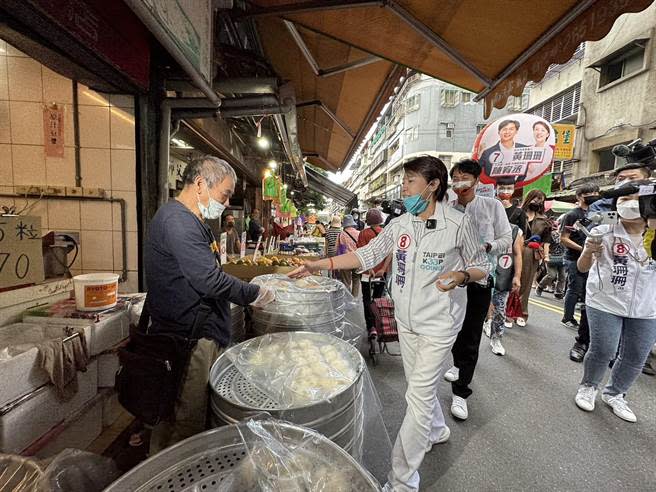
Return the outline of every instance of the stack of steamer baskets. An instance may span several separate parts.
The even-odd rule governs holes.
[[[226,426],[195,435],[166,449],[135,467],[107,488],[104,492],[194,492],[215,491],[232,492],[275,491],[375,492],[381,489],[377,481],[350,456],[329,440],[306,428],[270,419],[265,421],[251,421],[232,426]]]
[[[228,349],[217,360],[210,371],[210,383],[212,390],[211,402],[213,425],[233,424],[265,412],[276,418],[310,428],[324,435],[358,460],[362,458],[363,426],[363,374],[365,363],[359,351],[347,342],[328,334],[304,332],[285,332],[264,335],[244,342]]]
[[[255,277],[252,282],[261,286],[274,290],[276,294],[275,301],[261,308],[254,308],[252,316],[254,332],[258,335],[289,331],[308,331],[318,333],[328,333],[345,338],[351,335],[348,330],[342,328],[348,325],[345,321],[347,308],[352,299],[341,282],[325,277],[312,276],[301,279],[291,279],[284,275],[275,274]]]

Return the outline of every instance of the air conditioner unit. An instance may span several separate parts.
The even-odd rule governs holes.
[[[446,126],[447,129],[453,129],[455,128],[455,124],[453,123],[447,123]]]

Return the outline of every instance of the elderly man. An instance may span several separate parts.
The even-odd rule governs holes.
[[[204,220],[220,218],[234,191],[236,175],[228,163],[213,156],[205,156],[190,163],[185,170],[183,178],[183,189],[178,196],[161,207],[153,217],[145,247],[145,266],[148,294],[145,313],[151,320],[148,334],[167,334],[179,336],[181,341],[185,339],[197,340],[184,371],[173,418],[156,425],[152,433],[150,451],[151,455],[176,442],[204,430],[207,410],[209,370],[223,349],[229,344],[231,336],[230,303],[241,305],[263,305],[274,299],[272,292],[241,281],[223,272],[219,261],[216,240]]]

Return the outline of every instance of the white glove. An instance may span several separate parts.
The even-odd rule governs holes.
[[[256,308],[261,308],[274,301],[275,299],[275,291],[264,287],[260,287],[259,293],[257,298],[250,305]]]

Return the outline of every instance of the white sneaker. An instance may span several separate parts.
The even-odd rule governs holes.
[[[500,356],[504,356],[506,352],[505,349],[501,343],[501,340],[498,338],[494,338],[493,340],[492,338],[490,345],[493,353]]]
[[[614,414],[625,421],[633,423],[637,421],[637,418],[633,411],[630,409],[625,399],[621,394],[613,396],[602,394],[602,400],[613,409]]]
[[[491,335],[491,319],[490,321],[489,319],[485,321],[483,325],[483,330],[485,334],[489,339]]]
[[[444,378],[446,380],[450,382],[458,381],[459,377],[459,370],[457,367],[453,366],[445,373]]]
[[[520,327],[525,327],[527,323],[525,319],[521,317],[520,317],[516,319],[516,324]]]
[[[589,412],[593,411],[595,407],[595,401],[598,391],[597,389],[592,386],[587,385],[583,385],[579,387],[579,388],[575,397],[575,402],[578,407],[583,410]]]
[[[504,323],[504,327],[507,329],[511,329],[513,326],[513,321],[511,320],[506,320]]]
[[[445,426],[442,431],[441,435],[439,437],[436,441],[430,441],[427,446],[426,451],[426,452],[430,452],[433,446],[447,442],[450,436],[451,432],[449,427]]]
[[[468,412],[467,403],[465,399],[457,396],[453,396],[451,407],[451,414],[456,418],[462,420],[466,420],[468,417]]]

